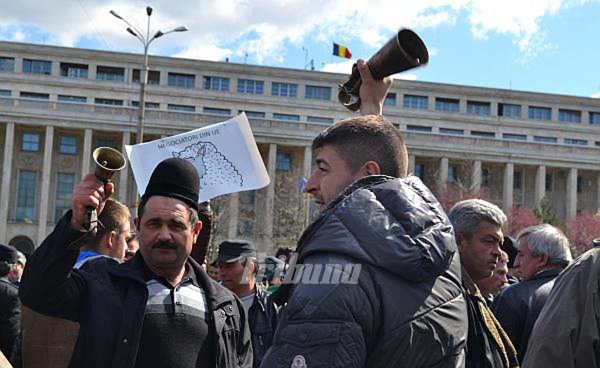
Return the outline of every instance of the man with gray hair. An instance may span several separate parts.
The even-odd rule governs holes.
[[[467,344],[466,367],[501,367],[505,368],[518,367],[516,352],[510,340],[498,322],[494,317],[479,289],[473,280],[478,280],[491,276],[497,265],[501,252],[500,248],[504,239],[502,229],[507,219],[502,210],[492,203],[478,199],[469,199],[455,204],[449,214],[449,218],[454,228],[457,246],[459,250],[462,268],[462,282],[463,290],[467,304],[469,323]]]
[[[494,301],[492,305],[492,310],[517,349],[519,364],[523,361],[532,329],[540,313],[549,296],[557,276],[569,264],[572,259],[568,241],[564,234],[557,228],[547,223],[526,228],[517,236],[518,250],[514,265],[521,282],[513,285],[504,290]]]

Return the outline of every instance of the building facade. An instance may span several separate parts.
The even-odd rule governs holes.
[[[396,80],[385,103],[384,114],[403,134],[410,153],[410,171],[421,177],[434,192],[440,194],[451,188],[482,193],[508,211],[514,206],[536,207],[546,197],[561,221],[567,222],[581,211],[597,211],[600,207],[600,169],[597,164],[600,151],[600,102],[596,99],[485,88]],[[0,42],[0,142],[0,238],[0,242],[9,242],[28,254],[46,237],[62,214],[70,208],[70,193],[76,183],[93,168],[91,156],[94,147],[108,146],[124,151],[124,145],[136,142],[141,55],[5,42]],[[292,246],[315,212],[310,199],[301,191],[312,165],[311,141],[318,133],[333,122],[354,115],[337,103],[337,85],[345,81],[346,75],[321,72],[150,56],[144,140],[148,141],[203,127],[245,111],[272,182],[267,188],[224,196],[213,201],[217,214],[216,238],[252,238],[260,250],[271,253],[279,246]],[[115,175],[116,198],[133,208],[137,201],[131,171],[125,170]]]

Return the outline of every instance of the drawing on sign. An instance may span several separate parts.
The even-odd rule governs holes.
[[[174,157],[186,159],[196,166],[200,175],[200,184],[201,188],[209,187],[226,184],[243,186],[243,179],[242,175],[228,159],[218,151],[216,146],[212,143],[208,142],[199,142],[186,147],[183,151],[173,152]]]

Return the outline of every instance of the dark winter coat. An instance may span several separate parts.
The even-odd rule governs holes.
[[[504,290],[501,294],[496,297],[492,305],[492,311],[511,340],[517,351],[519,363],[522,363],[526,352],[530,335],[534,325],[540,313],[548,298],[554,284],[555,279],[561,271],[561,269],[549,269],[537,273],[528,280],[512,285]]]
[[[20,328],[21,308],[18,293],[18,288],[5,277],[0,279],[0,350],[8,360],[10,359],[15,341],[19,333]]]
[[[79,252],[66,249],[68,245],[82,234],[69,228],[71,211],[69,211],[31,257],[23,274],[19,296],[25,305],[40,313],[79,322],[81,327],[70,367],[109,367],[122,368],[134,366],[138,349],[148,294],[144,278],[144,260],[139,252],[132,260],[119,264],[108,258],[101,258],[90,263],[85,270],[72,270]],[[209,327],[213,346],[210,367],[252,367],[252,352],[246,314],[240,301],[229,291],[211,280],[196,262],[189,258],[189,265],[194,269],[199,285],[205,290],[208,305]]]
[[[380,176],[369,176],[356,182],[329,205],[305,231],[298,243],[298,265],[290,265],[286,279],[299,281],[296,285],[285,284],[281,286],[289,291],[288,303],[281,313],[273,344],[263,361],[262,367],[397,367],[463,367],[467,329],[467,315],[465,302],[461,289],[461,267],[452,227],[438,202],[417,177],[402,179]]]
[[[278,308],[269,298],[268,292],[263,288],[257,287],[253,303],[248,312],[248,316],[254,359],[254,367],[258,368],[265,354],[272,343],[274,333],[277,326]]]

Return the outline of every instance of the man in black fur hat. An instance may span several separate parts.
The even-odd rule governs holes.
[[[186,160],[173,158],[161,162],[153,172],[138,209],[138,216],[135,220],[140,249],[132,259],[122,264],[116,264],[102,259],[94,260],[83,270],[71,270],[80,250],[76,245],[84,232],[81,225],[89,205],[101,213],[105,200],[115,191],[112,183],[105,184],[89,173],[74,189],[72,207],[33,255],[23,276],[20,293],[23,303],[38,312],[79,322],[81,327],[70,367],[252,367],[252,352],[246,314],[243,307],[233,294],[209,278],[203,269],[189,256],[203,224],[198,220],[199,176],[193,165]]]

